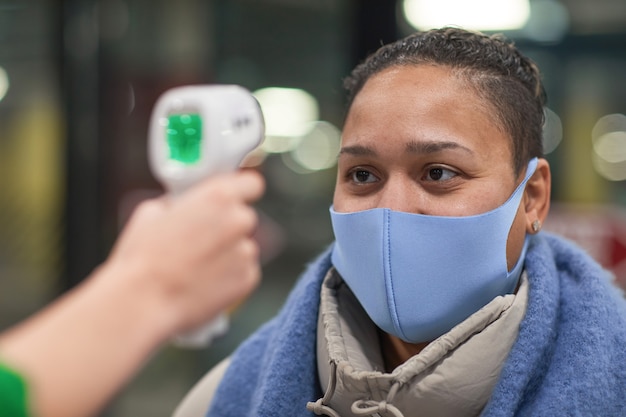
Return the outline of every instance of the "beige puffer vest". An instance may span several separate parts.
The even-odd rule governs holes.
[[[489,399],[503,364],[515,340],[526,309],[528,293],[528,280],[523,272],[518,293],[496,298],[480,310],[439,338],[390,373],[385,372],[376,328],[340,276],[332,268],[322,286],[317,342],[318,369],[324,397],[307,405],[308,409],[318,414],[332,417],[387,416],[398,416],[458,417],[479,415]]]

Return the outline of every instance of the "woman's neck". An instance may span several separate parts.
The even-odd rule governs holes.
[[[421,352],[430,342],[426,342],[415,344],[409,343],[402,340],[379,329],[379,337],[382,354],[385,365],[386,372],[392,372],[397,367],[413,356]]]

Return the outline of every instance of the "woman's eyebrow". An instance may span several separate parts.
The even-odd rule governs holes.
[[[407,152],[414,153],[430,154],[439,152],[448,149],[457,149],[465,152],[469,154],[475,154],[472,150],[454,141],[412,141],[407,143],[405,148]],[[377,154],[376,150],[370,147],[359,145],[353,145],[341,148],[339,155],[344,154],[355,156],[376,156]]]
[[[443,150],[450,149],[456,149],[461,150],[470,154],[474,153],[472,150],[456,142],[450,141],[412,141],[406,144],[406,151],[413,153],[419,153],[430,154],[439,152]]]
[[[342,147],[339,154],[347,154],[357,156],[374,156],[377,154],[375,150],[369,147],[358,145],[350,146]]]

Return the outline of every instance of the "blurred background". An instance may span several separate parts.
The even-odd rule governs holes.
[[[341,82],[354,65],[379,46],[416,30],[450,24],[491,32],[503,32],[540,65],[549,97],[543,143],[554,174],[552,214],[544,227],[580,242],[597,260],[614,272],[617,282],[626,288],[626,4],[621,0],[203,0],[0,0],[0,330],[22,319],[81,281],[106,255],[136,202],[163,192],[149,170],[146,155],[147,126],[154,101],[166,89],[186,83],[236,83],[253,91],[263,108],[267,123],[267,139],[258,154],[269,189],[258,207],[262,217],[264,280],[258,291],[233,314],[231,331],[206,351],[188,351],[166,346],[112,403],[102,416],[168,416],[196,380],[277,310],[305,264],[333,240],[327,211],[331,201],[344,104]]]

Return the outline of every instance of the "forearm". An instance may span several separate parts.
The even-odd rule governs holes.
[[[29,384],[32,409],[37,417],[81,417],[91,415],[101,408],[144,362],[169,333],[168,324],[157,294],[153,297],[138,287],[138,280],[128,279],[127,283],[121,284],[122,272],[106,267],[96,272],[92,278],[31,319],[11,330],[0,341],[0,356],[23,374]]]

